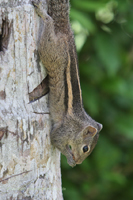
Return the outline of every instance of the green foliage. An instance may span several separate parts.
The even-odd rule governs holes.
[[[101,131],[98,143],[92,154],[80,165],[78,165],[74,168],[69,167],[64,156],[62,156],[62,172],[63,190],[64,200],[89,200],[106,200],[119,199],[123,200],[128,199],[133,199],[133,10],[132,12],[133,4],[132,0],[124,1],[126,0],[70,0],[71,6],[71,12],[70,14],[72,26],[75,34],[75,39],[78,53],[81,83],[83,99],[85,109],[94,119],[103,124],[103,130]]]

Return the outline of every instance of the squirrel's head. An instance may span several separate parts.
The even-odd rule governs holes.
[[[67,151],[69,151],[71,156],[69,157],[68,155],[67,160],[69,165],[73,167],[74,166],[77,164],[81,164],[85,158],[89,156],[93,150],[97,143],[98,137],[99,137],[99,133],[102,128],[102,125],[96,122],[95,123],[95,127],[91,125],[89,125],[83,128],[80,132],[75,135],[72,140],[69,140],[69,144],[67,146]],[[73,157],[73,162],[72,160]]]
[[[99,135],[100,130],[102,129],[102,125],[97,122],[87,115],[81,116],[83,117],[70,116],[65,119],[61,125],[55,126],[51,132],[51,140],[52,144],[60,150],[62,154],[66,156],[68,164],[73,167],[77,164],[80,164],[87,157],[88,157],[94,148],[97,142]]]

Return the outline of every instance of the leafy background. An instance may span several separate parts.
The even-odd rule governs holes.
[[[101,131],[98,143],[94,151],[82,164],[72,168],[67,164],[66,158],[62,155],[62,181],[64,200],[110,200],[115,199],[128,200],[133,199],[133,0],[117,0],[113,1],[105,0],[70,0],[71,6],[70,16],[73,30],[74,30],[75,38],[79,61],[80,75],[83,99],[85,109],[94,119],[103,124],[103,130]]]

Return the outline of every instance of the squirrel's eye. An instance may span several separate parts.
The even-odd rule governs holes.
[[[88,151],[89,149],[87,145],[83,147],[83,151],[84,153]]]

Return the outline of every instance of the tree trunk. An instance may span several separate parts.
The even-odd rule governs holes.
[[[41,98],[41,99],[29,104],[29,94],[43,79],[46,75],[45,69],[39,61],[37,50],[37,46],[40,28],[42,22],[35,12],[34,9],[29,0],[0,0],[0,200],[12,199],[13,200],[18,199],[51,200],[62,199],[60,164],[60,152],[51,145],[50,140],[50,126],[49,113],[47,105],[48,99],[47,95]]]

